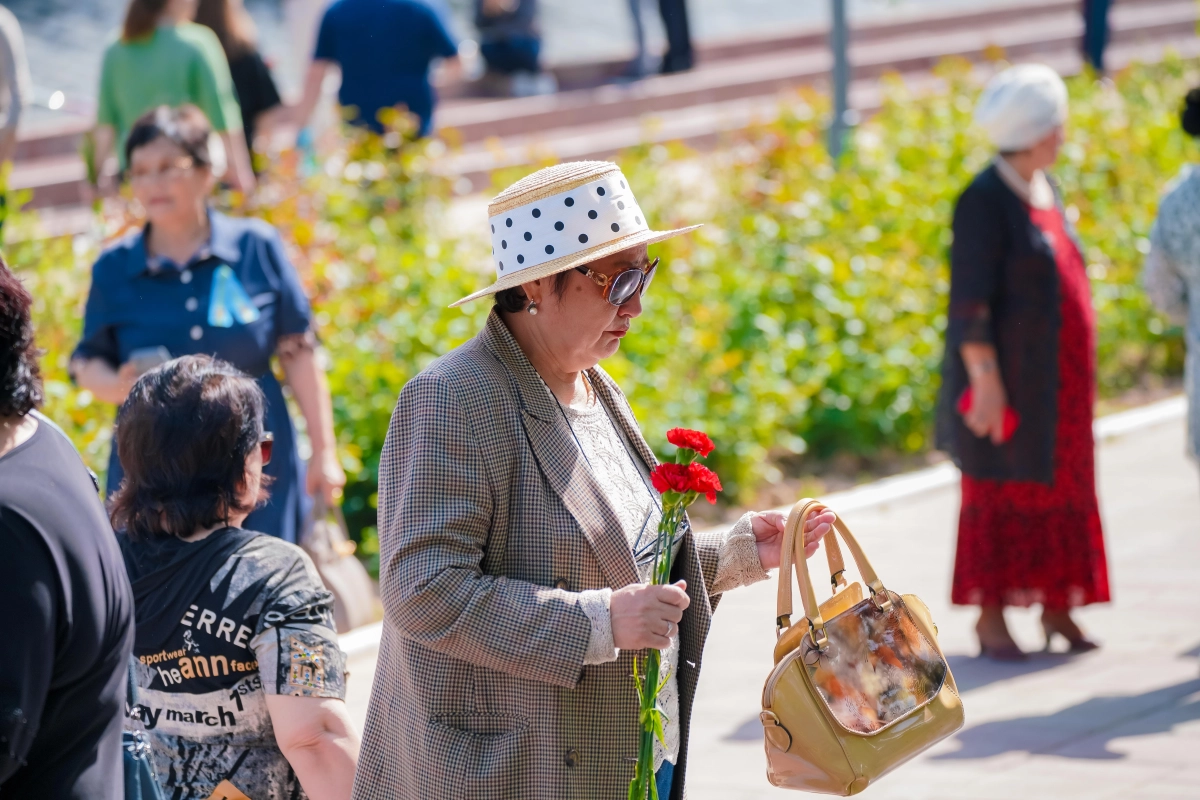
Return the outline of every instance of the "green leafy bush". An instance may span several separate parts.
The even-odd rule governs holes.
[[[702,231],[656,246],[665,263],[621,352],[605,364],[626,390],[653,445],[661,446],[666,429],[678,425],[707,429],[719,446],[711,459],[733,497],[744,499],[807,461],[845,452],[868,458],[928,450],[938,380],[948,276],[949,221],[955,197],[992,154],[969,121],[979,87],[968,82],[963,64],[941,67],[942,89],[914,97],[897,81],[887,83],[883,108],[855,132],[850,150],[834,165],[824,149],[825,97],[806,90],[783,102],[779,119],[737,134],[714,154],[698,155],[678,146],[642,146],[618,158],[656,228],[705,221]],[[386,139],[358,135],[322,166],[305,165],[293,154],[277,165],[251,212],[279,226],[313,294],[320,332],[328,352],[338,434],[348,474],[347,513],[372,553],[378,460],[396,395],[407,379],[478,331],[489,308],[485,300],[459,311],[446,306],[491,279],[482,200],[459,200],[433,169],[444,145],[436,140],[388,148]],[[1073,99],[1068,144],[1056,172],[1085,246],[1098,317],[1100,393],[1109,395],[1181,369],[1181,338],[1149,308],[1138,279],[1159,191],[1195,151],[1178,127],[1177,108],[1188,87],[1200,82],[1198,62],[1174,60],[1124,71],[1111,86],[1082,77],[1068,81]],[[111,415],[65,379],[66,358],[76,337],[94,249],[66,240],[36,240],[12,247],[7,255],[38,295],[37,315],[51,399],[48,413],[64,423],[93,466],[102,466]],[[528,170],[508,171],[495,177],[498,188]]]

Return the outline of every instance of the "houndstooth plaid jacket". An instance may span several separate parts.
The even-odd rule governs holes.
[[[496,799],[543,800],[624,798],[636,758],[638,725],[631,652],[608,664],[582,666],[592,628],[578,601],[580,590],[624,586],[637,580],[632,553],[617,518],[591,474],[556,402],[494,310],[478,336],[434,363],[404,387],[393,415],[381,460],[379,513],[384,630],[353,795],[356,800]],[[676,562],[674,578],[686,579],[691,603],[681,622],[679,673],[681,744],[672,800],[683,800],[690,715],[715,598],[707,595],[716,575],[720,538],[688,534]],[[649,466],[655,462],[623,394],[607,374],[597,367],[590,374],[599,397]]]

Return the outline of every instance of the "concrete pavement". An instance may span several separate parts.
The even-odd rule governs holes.
[[[1077,657],[1041,654],[1020,665],[997,664],[974,658],[973,611],[949,606],[949,593],[958,500],[957,486],[940,486],[903,500],[846,511],[843,516],[864,545],[883,581],[897,591],[918,593],[931,608],[966,706],[967,722],[961,733],[867,789],[867,797],[886,798],[1090,798],[1200,798],[1200,474],[1183,456],[1184,422],[1173,418],[1105,441],[1098,451],[1099,484],[1115,602],[1082,610],[1078,617],[1087,632],[1104,645],[1100,651]],[[758,713],[762,684],[772,664],[774,580],[727,594],[714,618],[697,700],[688,793],[695,800],[755,800],[790,795],[766,782]],[[358,724],[364,720],[375,656],[369,652],[352,659],[348,703]],[[1031,649],[1041,645],[1035,610],[1012,610],[1009,622],[1022,645]]]

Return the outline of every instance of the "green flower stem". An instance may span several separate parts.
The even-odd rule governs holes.
[[[637,764],[629,792],[629,800],[659,800],[654,775],[654,741],[656,737],[665,743],[662,716],[657,707],[658,696],[667,676],[661,676],[661,651],[650,650],[645,659],[645,673],[643,677],[637,673],[638,662],[634,661],[634,675],[639,697],[639,720],[641,727]],[[664,497],[663,514],[658,528],[654,559],[651,572],[651,584],[665,585],[670,582],[675,535],[687,507],[697,498],[694,492],[680,493],[669,492]]]

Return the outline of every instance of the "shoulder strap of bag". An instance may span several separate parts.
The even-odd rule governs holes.
[[[815,645],[822,647],[825,640],[824,624],[809,576],[804,551],[803,525],[814,514],[826,510],[827,506],[811,498],[805,498],[795,504],[789,514],[781,550],[781,563],[777,599],[777,629],[781,632],[783,628],[790,627],[792,610],[791,572],[794,568],[801,593],[801,599]],[[840,517],[835,517],[834,530],[824,538],[827,543],[836,534],[841,536],[847,547],[871,593],[872,598],[880,608],[886,609],[892,604],[882,584],[862,549]],[[833,568],[833,556],[830,561]]]

